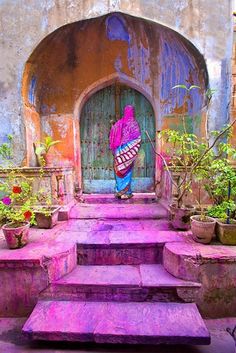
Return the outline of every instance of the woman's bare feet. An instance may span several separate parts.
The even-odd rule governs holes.
[[[129,199],[133,197],[133,194],[125,194],[121,196],[121,199],[125,200]]]

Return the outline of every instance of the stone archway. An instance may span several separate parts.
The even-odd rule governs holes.
[[[79,184],[83,192],[92,193],[112,193],[114,189],[113,157],[109,148],[109,133],[112,121],[119,119],[122,115],[122,110],[126,104],[133,104],[136,109],[136,117],[139,123],[142,134],[142,145],[134,171],[134,179],[133,188],[134,192],[149,192],[154,191],[156,171],[155,164],[155,157],[145,133],[147,129],[155,145],[155,114],[151,103],[138,89],[133,89],[131,85],[128,85],[116,80],[112,85],[110,79],[105,87],[105,82],[99,82],[96,88],[93,89],[93,94],[88,94],[87,99],[83,105],[81,99],[78,100],[81,102],[80,106],[76,104],[76,111],[78,122],[77,126],[78,136],[78,151],[79,161],[78,166]]]
[[[27,165],[34,165],[32,142],[47,134],[52,134],[55,139],[59,139],[64,142],[56,147],[57,157],[54,162],[63,165],[73,165],[77,170],[77,174],[81,181],[80,165],[79,136],[78,121],[79,111],[85,102],[96,90],[117,80],[141,92],[152,104],[155,115],[155,129],[159,130],[169,125],[169,116],[177,113],[183,105],[183,99],[182,95],[174,97],[170,88],[179,83],[199,84],[202,88],[201,92],[192,96],[189,104],[183,108],[195,110],[202,106],[204,91],[208,83],[205,61],[199,52],[192,44],[179,34],[159,24],[119,13],[113,13],[108,15],[67,25],[57,30],[44,39],[34,51],[29,59],[25,68],[23,83],[23,92],[27,146]]]
[[[153,110],[154,122],[155,130],[156,132],[158,121],[157,113],[159,108],[156,106],[152,96],[141,87],[137,81],[130,77],[121,77],[116,73],[103,78],[95,82],[90,86],[83,91],[76,101],[74,108],[74,114],[75,148],[75,159],[76,181],[78,184],[80,189],[83,189],[82,185],[82,181],[81,156],[81,143],[80,128],[81,112],[84,106],[89,99],[95,94],[99,91],[109,86],[115,85],[117,83],[125,85],[135,90],[145,97],[150,104]],[[155,159],[154,178],[154,184],[158,177],[157,161]]]

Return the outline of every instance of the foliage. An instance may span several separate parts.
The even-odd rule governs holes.
[[[36,196],[33,196],[32,189],[32,179],[27,178],[22,175],[17,174],[16,171],[12,170],[4,181],[0,181],[0,193],[1,197],[0,206],[0,224],[9,223],[13,223],[17,225],[22,222],[28,221],[32,224],[34,224],[35,217],[34,216],[33,205],[36,201]]]
[[[169,175],[172,185],[177,189],[177,206],[182,208],[184,195],[192,191],[192,186],[193,180],[206,184],[206,189],[213,201],[219,203],[225,201],[228,189],[227,185],[229,180],[231,180],[232,186],[232,194],[236,196],[236,179],[235,172],[227,158],[236,158],[236,149],[228,142],[231,132],[231,128],[236,121],[225,127],[220,131],[213,131],[210,136],[206,132],[206,136],[201,138],[191,133],[187,133],[185,125],[185,119],[182,117],[184,129],[184,133],[177,130],[167,129],[157,133],[159,142],[166,147],[166,154],[160,153],[156,150],[147,132],[146,133],[156,154],[160,157]],[[193,85],[188,88],[184,85],[179,85],[172,87],[185,89],[189,94],[189,90],[201,87]],[[208,102],[207,108],[209,103],[215,90],[207,90],[206,95]],[[180,179],[176,180],[173,176],[173,172],[178,174]]]
[[[43,154],[47,154],[52,146],[53,146],[61,142],[60,140],[53,140],[51,136],[46,136],[44,139],[44,141],[41,141],[36,144],[38,145],[35,149],[35,151],[36,155],[41,156]]]
[[[0,146],[0,159],[3,161],[10,161],[12,159],[13,155],[12,148],[12,144],[13,136],[9,134],[10,135],[7,135],[8,142],[2,143]]]
[[[219,158],[215,157],[217,158],[212,160],[211,164],[207,165],[204,174],[206,175],[207,181],[205,188],[209,195],[215,205],[219,205],[223,202],[227,200],[228,196],[228,188],[229,180],[231,183],[231,197],[234,201],[236,197],[236,172],[230,163],[227,158]]]
[[[230,144],[226,144],[220,141],[220,138],[226,134],[230,128],[229,125],[221,131],[214,134],[214,139],[211,144],[204,138],[199,138],[194,134],[184,133],[174,130],[167,129],[160,132],[159,137],[163,144],[167,146],[167,156],[156,152],[161,158],[170,176],[173,185],[176,187],[178,196],[177,199],[178,207],[181,207],[183,203],[183,198],[187,192],[191,192],[193,180],[203,181],[210,180],[210,175],[212,178],[212,182],[207,184],[206,188],[208,192],[211,190],[212,195],[220,197],[220,194],[224,196],[227,191],[226,183],[229,178],[236,181],[235,172],[226,158],[224,154],[226,150],[231,152],[231,156],[235,156],[235,151]],[[172,172],[179,172],[180,177],[177,183],[172,176]],[[213,147],[217,147],[219,154],[215,154]],[[234,182],[234,192],[236,192],[236,185]],[[224,173],[220,173],[219,171],[224,171]],[[221,180],[221,184],[218,182]]]
[[[229,210],[232,216],[235,214],[236,209],[236,205],[234,201],[232,200],[228,200],[230,201],[224,201],[221,203],[217,205],[210,206],[208,209],[208,215],[212,217],[217,218],[224,220],[228,219],[227,218],[227,210]]]
[[[180,88],[184,89],[189,92],[190,91],[194,88],[196,88],[200,89],[200,87],[196,85],[192,85],[188,88],[186,85],[182,84],[178,85],[174,85],[176,86],[172,87],[172,89]]]
[[[22,222],[28,221],[32,224],[35,224],[35,205],[40,203],[45,205],[43,212],[48,214],[47,206],[51,206],[51,199],[47,192],[41,187],[37,193],[33,193],[33,186],[34,178],[25,177],[20,168],[13,167],[11,160],[13,155],[11,142],[13,138],[8,136],[9,143],[0,146],[0,155],[2,158],[2,165],[0,165],[0,170],[6,170],[6,164],[8,173],[6,178],[0,180],[0,225],[7,223],[13,223],[18,226]],[[43,176],[43,170],[41,167],[39,183]],[[48,144],[51,141],[47,140]],[[10,162],[7,165],[6,162]]]

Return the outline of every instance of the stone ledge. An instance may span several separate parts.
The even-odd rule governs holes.
[[[46,288],[52,281],[58,279],[73,270],[76,265],[77,260],[76,247],[75,243],[70,241],[65,242],[60,240],[59,235],[62,225],[58,225],[53,230],[48,230],[30,229],[30,239],[28,245],[20,249],[12,250],[8,249],[2,235],[0,237],[0,289],[1,293],[0,308],[0,316],[19,316],[28,315],[32,310],[38,299],[40,292]]]
[[[208,245],[200,244],[195,242],[189,238],[187,242],[183,242],[179,243],[175,242],[170,242],[166,243],[164,247],[163,258],[164,267],[173,275],[177,277],[182,279],[187,280],[199,281],[199,270],[202,265],[213,264],[235,264],[236,269],[236,246],[226,246],[218,244],[216,245]]]
[[[204,317],[213,318],[231,316],[236,316],[236,246],[226,246],[213,244],[211,245],[205,245],[192,242],[186,243],[178,243],[174,242],[165,244],[163,255],[163,264],[165,269],[174,276],[186,280],[199,282],[203,285],[196,295],[196,301],[201,313]]]

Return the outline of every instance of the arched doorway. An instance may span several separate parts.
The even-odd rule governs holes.
[[[109,132],[113,122],[114,122],[122,116],[124,106],[128,104],[134,104],[136,111],[136,117],[139,123],[142,134],[142,146],[139,153],[139,156],[135,164],[133,182],[132,188],[134,192],[149,192],[154,191],[155,161],[155,157],[150,144],[147,139],[145,132],[147,130],[155,144],[155,121],[153,109],[149,101],[138,91],[126,85],[117,83],[100,90],[93,95],[85,104],[81,112],[80,119],[81,164],[82,174],[82,189],[84,193],[110,193],[114,192],[114,186],[113,157],[109,147]]]

